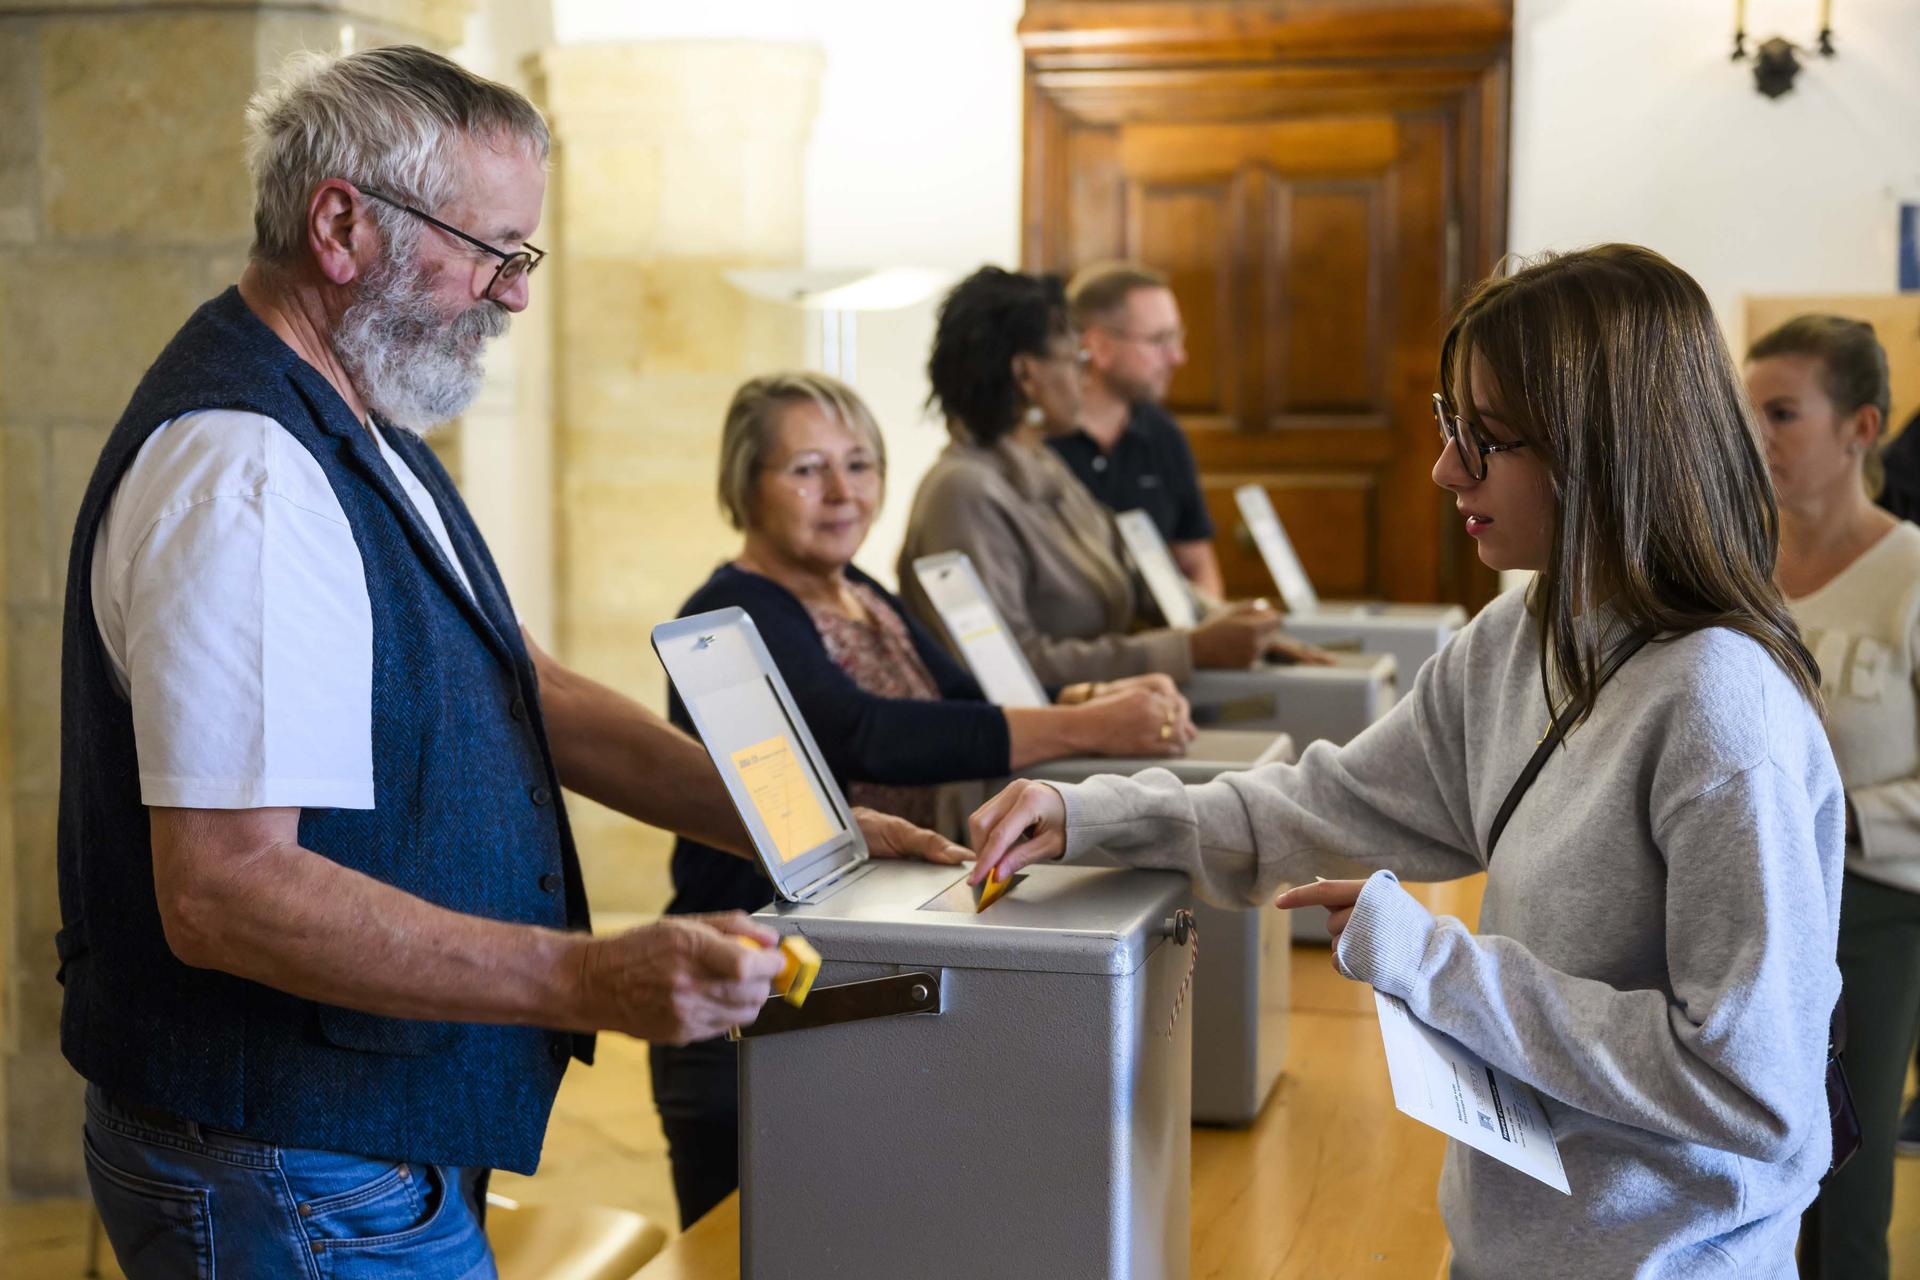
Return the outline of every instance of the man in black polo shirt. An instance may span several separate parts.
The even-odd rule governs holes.
[[[1184,332],[1177,303],[1164,275],[1138,264],[1100,263],[1081,270],[1069,284],[1068,294],[1088,357],[1079,429],[1048,440],[1070,468],[1105,505],[1116,512],[1142,508],[1151,516],[1187,578],[1214,599],[1223,596],[1222,577],[1212,545],[1213,526],[1202,496],[1191,451],[1179,426],[1162,406],[1175,371],[1185,363]]]

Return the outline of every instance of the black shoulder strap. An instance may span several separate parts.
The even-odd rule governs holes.
[[[1487,846],[1487,858],[1490,864],[1494,849],[1517,806],[1553,752],[1564,739],[1566,725],[1575,718],[1574,708],[1570,706],[1552,717],[1550,726],[1508,793],[1490,828]],[[1630,636],[1611,657],[1601,674],[1599,685],[1604,686],[1622,666],[1652,638],[1652,632],[1640,631]]]

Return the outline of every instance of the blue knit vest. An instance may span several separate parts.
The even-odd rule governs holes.
[[[101,514],[125,470],[157,427],[190,410],[235,409],[272,417],[313,455],[340,501],[362,560],[372,619],[372,755],[375,809],[304,809],[298,832],[303,847],[454,912],[554,928],[587,928],[586,900],[537,696],[536,679],[499,575],[449,477],[415,435],[383,427],[384,436],[434,498],[473,590],[469,597],[366,429],[320,374],[296,355],[230,289],[195,312],[148,371],[104,447],[77,516],[65,598],[59,858],[62,1051],[80,1074],[127,1100],[268,1142],[397,1159],[533,1171],[552,1103],[569,1057],[591,1061],[592,1038],[532,1028],[394,1019],[309,1001],[224,973],[184,966],[167,947],[158,910],[130,705],[115,685],[95,622],[90,571]]]

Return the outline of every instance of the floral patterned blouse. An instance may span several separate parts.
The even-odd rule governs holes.
[[[828,606],[808,603],[807,610],[832,661],[867,693],[886,698],[940,700],[941,692],[916,651],[903,620],[880,594],[864,583],[850,578],[848,586],[871,621],[857,621]],[[937,787],[908,786],[852,781],[848,787],[849,803],[901,816],[921,826],[933,826],[937,816]]]

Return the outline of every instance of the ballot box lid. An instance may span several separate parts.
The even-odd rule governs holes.
[[[1237,505],[1259,552],[1289,612],[1294,614],[1309,613],[1318,608],[1318,597],[1264,487],[1252,483],[1238,487],[1234,492]]]
[[[1191,900],[1188,879],[1170,872],[1045,864],[1019,871],[1012,889],[978,913],[965,880],[969,868],[890,860],[872,864],[870,872],[812,903],[774,903],[758,917],[782,931],[804,933],[827,961],[1124,976],[1135,973],[1171,930],[1174,913]]]
[[[1145,510],[1135,509],[1116,514],[1115,521],[1124,545],[1149,593],[1168,626],[1190,630],[1199,625],[1202,613],[1191,584],[1180,569],[1159,529]]]
[[[989,700],[1004,707],[1046,707],[1051,702],[1025,655],[991,599],[965,551],[949,551],[917,558],[911,565],[917,582],[934,608],[952,648],[967,665]]]
[[[868,862],[868,850],[849,807],[749,614],[736,606],[660,624],[651,632],[654,646],[749,835],[753,850],[780,897],[797,901],[818,895]]]

